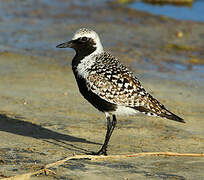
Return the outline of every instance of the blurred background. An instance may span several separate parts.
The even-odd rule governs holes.
[[[130,6],[138,10],[146,11],[156,15],[162,15],[170,17],[181,20],[189,20],[201,22],[204,22],[204,12],[203,14],[204,8],[204,1],[202,0],[142,0],[144,1],[140,1],[132,2]]]
[[[65,58],[73,56],[69,49],[60,51],[54,47],[57,44],[70,39],[75,31],[79,28],[84,27],[95,29],[100,35],[107,50],[114,51],[116,56],[121,56],[122,60],[134,68],[136,67],[155,71],[188,71],[193,72],[192,76],[196,75],[196,78],[203,79],[202,75],[204,71],[203,65],[204,61],[203,41],[204,37],[203,27],[204,17],[204,0],[146,0],[142,1],[122,0],[117,0],[113,1],[107,0],[77,0],[73,1],[65,0],[2,0],[0,3],[0,39],[1,51],[7,50],[21,52],[36,55],[54,57],[62,64],[70,64],[71,60]]]
[[[160,118],[143,116],[137,117],[119,117],[118,124],[110,143],[109,154],[133,154],[139,152],[149,152],[168,151],[186,153],[202,153],[204,148],[204,62],[204,0],[146,0],[142,1],[122,0],[0,0],[0,178],[31,172],[41,169],[47,164],[74,154],[84,154],[91,151],[97,151],[104,138],[106,125],[104,116],[97,111],[79,95],[74,77],[70,65],[75,52],[71,49],[57,49],[55,45],[71,39],[76,30],[83,27],[95,30],[99,35],[105,50],[110,52],[133,71],[140,80],[145,89],[167,106],[170,110],[184,119],[186,124],[177,123]],[[98,179],[104,180],[104,175],[108,179],[177,179],[181,180],[190,179],[203,180],[204,162],[202,158],[178,157],[153,157],[149,156],[114,161],[108,160],[99,162],[84,160],[66,162],[58,168],[53,168],[54,173],[33,177],[32,179]]]

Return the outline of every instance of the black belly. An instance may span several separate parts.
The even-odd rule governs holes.
[[[80,92],[86,100],[90,103],[96,108],[100,111],[105,112],[113,111],[116,110],[116,105],[109,102],[101,98],[97,95],[91,91],[87,88],[85,80],[82,78],[77,77],[76,82],[77,80],[78,87]]]

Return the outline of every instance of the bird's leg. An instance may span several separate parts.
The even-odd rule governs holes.
[[[110,115],[106,116],[107,120],[107,130],[104,143],[100,150],[96,153],[92,153],[95,155],[100,155],[104,154],[102,155],[107,155],[107,149],[108,143],[112,134],[113,131],[115,127],[117,122],[116,117],[114,114],[113,117],[112,122],[110,116],[108,116]]]

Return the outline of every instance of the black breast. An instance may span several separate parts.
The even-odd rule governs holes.
[[[86,100],[90,103],[96,108],[100,111],[105,112],[112,111],[116,110],[116,105],[109,102],[101,98],[97,95],[87,88],[85,79],[84,79],[81,77],[77,76],[76,72],[74,72],[75,76],[78,86],[80,92]]]

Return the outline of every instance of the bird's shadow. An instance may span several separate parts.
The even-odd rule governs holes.
[[[83,153],[87,153],[91,152],[85,149],[84,149],[72,144],[72,142],[76,142],[92,144],[100,144],[98,143],[93,142],[86,140],[86,139],[73,136],[67,134],[63,134],[43,127],[39,125],[26,121],[22,120],[22,118],[10,117],[5,114],[0,114],[0,131],[2,131],[24,136],[30,137],[38,139],[42,139],[47,142],[63,147],[72,151],[75,151]]]

